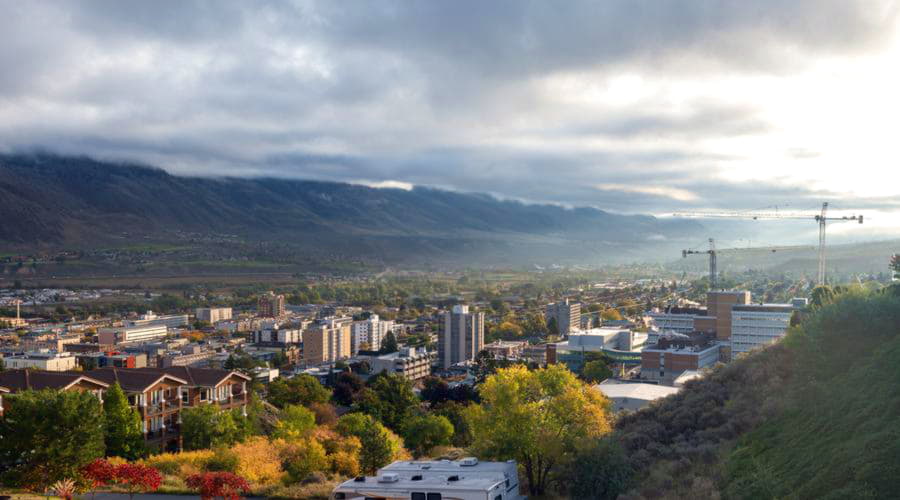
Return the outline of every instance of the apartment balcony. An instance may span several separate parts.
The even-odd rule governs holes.
[[[177,412],[183,408],[180,400],[173,400],[171,401],[166,401],[154,404],[149,404],[142,409],[145,416],[157,416]]]
[[[240,392],[236,394],[231,394],[228,398],[219,400],[217,402],[221,409],[230,409],[245,406],[249,401],[248,397],[248,393],[244,392]]]

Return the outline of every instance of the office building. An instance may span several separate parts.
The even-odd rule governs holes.
[[[641,379],[653,381],[666,385],[673,385],[675,380],[686,371],[696,371],[712,366],[720,360],[720,344],[707,334],[697,334],[690,336],[674,333],[668,333],[661,336],[657,344],[646,347],[641,353]]]
[[[483,350],[484,342],[484,313],[480,312],[470,313],[467,305],[455,305],[450,312],[443,313],[443,324],[438,343],[438,356],[441,366],[445,369],[457,364],[473,360],[479,351]]]
[[[732,310],[731,339],[731,356],[733,357],[758,347],[770,344],[783,337],[790,325],[790,320],[796,308],[793,302],[792,304],[757,304],[735,305]],[[794,302],[804,308],[806,303]]]
[[[581,304],[577,302],[572,302],[568,299],[555,303],[546,305],[545,319],[549,325],[552,319],[556,324],[560,335],[566,335],[579,329],[581,322]]]
[[[213,325],[220,321],[223,321],[232,319],[232,308],[228,307],[212,307],[208,308],[197,308],[195,311],[196,320],[206,322]]]
[[[168,328],[182,328],[190,325],[188,314],[170,315],[156,315],[151,311],[147,311],[147,313],[141,316],[136,320],[126,321],[126,326],[138,327],[143,326],[164,326]]]
[[[352,318],[326,318],[309,327],[303,334],[303,361],[308,365],[332,362],[351,357],[351,340]]]
[[[130,343],[156,341],[164,338],[168,335],[168,330],[167,326],[161,324],[159,325],[135,326],[114,327],[100,328],[98,332],[99,345],[115,345],[125,343]]]
[[[257,310],[257,316],[262,317],[279,318],[285,315],[285,300],[284,295],[277,295],[270,291],[266,294],[260,295],[258,299]]]
[[[75,355],[70,352],[58,352],[44,349],[42,350],[29,352],[19,355],[4,357],[3,360],[6,369],[14,370],[17,369],[32,369],[56,372],[66,371],[75,369],[77,364]]]
[[[372,314],[368,319],[360,321],[353,322],[352,326],[351,349],[354,355],[360,351],[361,346],[368,346],[367,350],[376,351],[380,349],[383,340],[387,333],[392,331],[395,322],[388,320],[381,320],[378,315]]]
[[[331,499],[342,500],[370,498],[383,498],[421,500],[457,499],[464,500],[477,499],[482,500],[524,500],[525,498],[519,491],[517,463],[513,460],[502,462],[482,462],[474,458],[464,458],[457,461],[444,460],[430,461],[403,461],[395,462],[378,470],[376,476],[371,477],[361,476],[341,483],[333,491]]]

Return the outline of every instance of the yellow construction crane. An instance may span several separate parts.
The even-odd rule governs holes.
[[[726,212],[685,212],[671,214],[677,217],[708,218],[737,218],[757,220],[764,219],[774,219],[815,220],[819,227],[818,265],[817,276],[817,283],[822,286],[825,282],[826,266],[826,225],[828,221],[856,221],[861,225],[864,220],[863,215],[839,216],[827,217],[828,202],[823,202],[820,214],[811,214],[784,212],[775,211],[771,212],[746,212],[742,213]]]
[[[782,246],[760,247],[736,248],[716,250],[714,238],[709,238],[709,250],[682,250],[682,255],[685,259],[688,255],[699,254],[709,254],[709,272],[710,290],[715,290],[717,287],[717,255],[721,253],[727,253],[741,251],[757,251],[761,250],[775,252],[789,250],[801,250],[812,249],[812,246]]]

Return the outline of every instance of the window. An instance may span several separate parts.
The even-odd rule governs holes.
[[[427,500],[442,500],[442,495],[439,493],[428,493],[427,496]]]
[[[410,498],[410,500],[426,500],[426,494],[421,492],[412,492]]]
[[[494,499],[495,500],[502,500],[502,493],[501,495],[497,495]]]

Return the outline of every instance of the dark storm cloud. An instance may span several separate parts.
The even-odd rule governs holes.
[[[399,181],[535,201],[594,206],[626,212],[670,212],[681,208],[728,206],[747,208],[776,204],[780,199],[815,198],[823,193],[776,181],[749,186],[713,180],[709,174],[738,159],[728,152],[694,144],[702,139],[750,136],[771,132],[773,124],[738,94],[727,100],[695,99],[676,105],[652,96],[629,107],[606,103],[586,111],[579,102],[564,102],[568,91],[547,83],[556,76],[604,86],[604,79],[619,72],[637,73],[654,82],[700,75],[787,75],[822,57],[854,55],[884,45],[898,14],[895,3],[813,0],[660,2],[656,1],[536,2],[531,1],[375,2],[99,1],[7,1],[0,1],[0,149],[40,148],[155,164],[174,172],[195,175],[262,175],[360,182]],[[798,147],[787,154],[801,161],[818,154]]]

